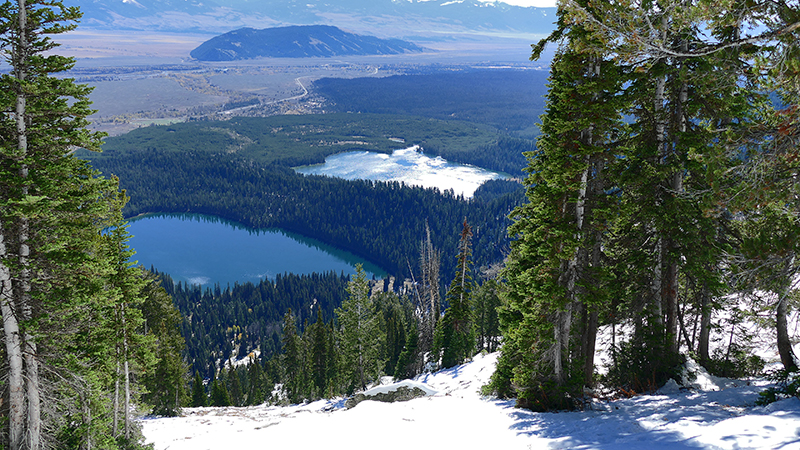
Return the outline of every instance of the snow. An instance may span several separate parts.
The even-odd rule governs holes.
[[[325,400],[299,405],[238,408],[186,408],[182,418],[146,418],[142,420],[145,437],[157,450],[256,449],[291,443],[291,448],[406,449],[414,447],[460,449],[648,449],[769,449],[800,450],[800,400],[793,398],[762,407],[753,406],[759,394],[767,385],[766,381],[730,380],[712,377],[695,364],[689,363],[686,370],[696,372],[692,389],[663,389],[659,393],[612,401],[595,400],[585,412],[538,413],[514,408],[514,402],[479,395],[479,388],[487,383],[496,363],[497,354],[476,355],[473,361],[458,367],[375,388],[379,391],[395,389],[401,385],[420,387],[430,395],[406,402],[390,403],[366,401],[349,410],[345,410],[343,399]]]

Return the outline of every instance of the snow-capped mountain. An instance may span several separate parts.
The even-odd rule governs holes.
[[[380,29],[386,35],[428,35],[440,33],[527,34],[545,34],[552,29],[555,18],[555,8],[538,8],[513,6],[499,2],[485,2],[478,0],[67,0],[68,4],[79,5],[84,14],[81,27],[141,30],[223,32],[244,27],[262,28],[279,25],[336,25],[356,32]]]

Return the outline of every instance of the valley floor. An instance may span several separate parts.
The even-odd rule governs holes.
[[[276,446],[295,449],[341,448],[354,449],[385,449],[442,448],[471,449],[697,449],[800,449],[800,399],[794,398],[763,407],[753,406],[766,382],[705,379],[702,389],[690,391],[664,390],[664,395],[646,395],[610,402],[596,401],[590,410],[570,413],[535,413],[514,408],[513,402],[481,397],[478,391],[490,378],[498,354],[477,355],[472,362],[455,368],[418,377],[416,381],[435,391],[433,395],[401,403],[363,402],[346,411],[343,400],[323,401],[286,407],[210,408],[186,408],[182,418],[147,418],[141,421],[145,437],[158,450],[262,449]]]

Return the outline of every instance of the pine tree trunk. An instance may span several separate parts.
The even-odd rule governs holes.
[[[41,443],[41,406],[39,376],[36,344],[32,336],[26,333],[26,350],[24,356],[26,368],[27,399],[28,427],[27,433],[28,437],[28,450],[39,450]]]
[[[7,254],[2,226],[0,222],[0,311],[3,317],[4,337],[6,348],[6,356],[8,364],[7,386],[8,394],[8,448],[12,450],[20,450],[22,446],[25,418],[25,394],[23,376],[23,359],[18,318],[14,310],[12,282],[9,268],[2,264],[2,260]]]
[[[668,342],[668,349],[675,353],[679,351],[679,301],[679,265],[677,259],[668,255],[669,260],[667,274],[667,290],[665,298],[667,322],[666,327]],[[682,80],[678,96],[673,120],[681,134],[673,138],[673,153],[679,153],[681,145],[680,138],[687,128],[684,113],[684,106],[688,100],[688,84]],[[678,155],[673,154],[678,160],[676,169],[670,181],[671,195],[678,198],[683,191],[684,173],[684,167]],[[686,40],[682,40],[680,46],[681,52],[688,53],[688,44]],[[669,249],[675,249],[679,246],[670,238]]]
[[[657,238],[656,249],[656,256],[653,269],[653,278],[651,286],[651,306],[647,312],[656,322],[656,326],[663,326],[663,289],[666,249],[667,244],[661,230],[656,229]],[[662,75],[657,78],[653,102],[655,121],[655,135],[658,159],[658,163],[664,163],[667,152],[667,120],[664,116],[663,110],[666,98],[665,92],[666,88],[666,77]],[[663,42],[667,42],[668,16],[664,14],[661,21],[661,38]],[[663,206],[662,194],[656,191],[656,198],[657,206]]]
[[[705,365],[710,359],[709,351],[710,339],[711,317],[711,306],[707,288],[704,286],[702,290],[701,299],[700,335],[698,341],[698,354],[702,365]]]
[[[125,314],[125,304],[121,304],[121,313],[123,336],[123,359],[124,381],[125,396],[124,403],[124,431],[126,440],[130,439],[130,384],[129,363],[128,361],[129,355],[127,326]]]
[[[81,395],[81,402],[83,406],[84,411],[86,428],[86,439],[83,445],[82,444],[82,449],[87,450],[92,450],[92,419],[92,410],[89,404],[88,399]]]
[[[666,320],[665,324],[668,342],[667,349],[674,353],[678,353],[679,343],[678,291],[678,265],[675,261],[670,261],[667,266],[666,293],[665,291],[664,299]]]
[[[596,308],[591,306],[586,306],[587,317],[583,331],[582,346],[583,370],[584,384],[591,387],[594,383],[594,361],[596,346],[597,335],[599,323],[598,313]],[[592,266],[596,268],[600,267],[602,251],[600,231],[595,231],[595,239],[592,250]],[[598,170],[598,179],[597,183],[601,183],[601,170]],[[599,187],[596,183],[595,188]]]
[[[591,386],[594,384],[594,359],[596,347],[596,342],[598,327],[598,312],[593,308],[587,308],[586,312],[587,316],[584,329],[584,334],[582,342],[583,376],[584,385]]]
[[[113,403],[112,433],[112,436],[116,438],[119,434],[119,404],[120,384],[121,366],[119,358],[119,351],[117,348],[117,362],[115,378],[115,385]]]
[[[24,374],[26,382],[27,412],[27,427],[26,434],[28,450],[38,450],[41,442],[41,414],[39,381],[36,339],[31,333],[25,332],[24,337]],[[30,250],[28,242],[29,238],[29,219],[23,214],[19,221],[19,228],[18,233],[20,273],[19,278],[19,304],[18,309],[21,313],[20,320],[24,322],[32,318],[31,280],[29,256]],[[28,156],[26,95],[21,84],[16,96],[16,106],[17,148],[19,153],[18,157],[24,161],[20,166],[19,175],[23,181],[22,194],[23,198],[27,197],[28,193],[27,185],[24,180],[28,177],[28,167],[24,160]],[[30,50],[27,38],[27,8],[25,0],[18,0],[18,24],[19,30],[16,53],[17,60],[14,68],[16,77],[20,83],[25,82],[27,75],[24,62],[28,59]]]
[[[650,307],[646,309],[646,314],[649,314],[656,322],[657,327],[663,323],[663,278],[665,250],[666,242],[661,234],[661,230],[656,229],[654,230],[658,237],[656,243],[656,252],[653,269],[653,277],[651,285],[651,300]],[[656,142],[658,150],[659,161],[664,161],[664,157],[666,142],[666,121],[662,116],[662,112],[665,100],[666,77],[660,75],[656,82],[656,86],[654,102],[654,113],[656,117]],[[656,193],[656,201],[660,206],[664,203],[660,197],[662,194]],[[666,28],[666,17],[662,25]]]
[[[553,358],[554,376],[555,380],[558,385],[564,385],[567,380],[567,368],[565,363],[568,363],[568,358],[569,338],[572,319],[572,313],[571,309],[572,305],[568,305],[566,309],[556,313],[556,323],[554,329],[554,334],[555,342],[553,348]]]
[[[126,440],[130,439],[131,426],[130,425],[130,403],[131,399],[130,384],[130,380],[129,363],[126,356],[124,363],[125,387],[124,418],[125,436]]]
[[[797,359],[793,351],[791,342],[788,331],[787,317],[788,303],[788,290],[779,300],[776,309],[776,319],[777,345],[780,358],[785,370],[789,372],[795,372],[798,370]]]

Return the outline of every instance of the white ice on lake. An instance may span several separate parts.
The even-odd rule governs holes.
[[[421,152],[418,146],[405,149],[395,150],[391,155],[387,154],[363,151],[344,152],[328,157],[325,163],[295,168],[297,172],[309,175],[323,175],[348,179],[364,179],[378,181],[396,181],[410,185],[428,188],[437,188],[442,191],[452,189],[456,195],[462,195],[466,198],[471,198],[479,186],[488,180],[506,178],[503,174],[473,166],[451,163],[440,157],[430,157]]]

